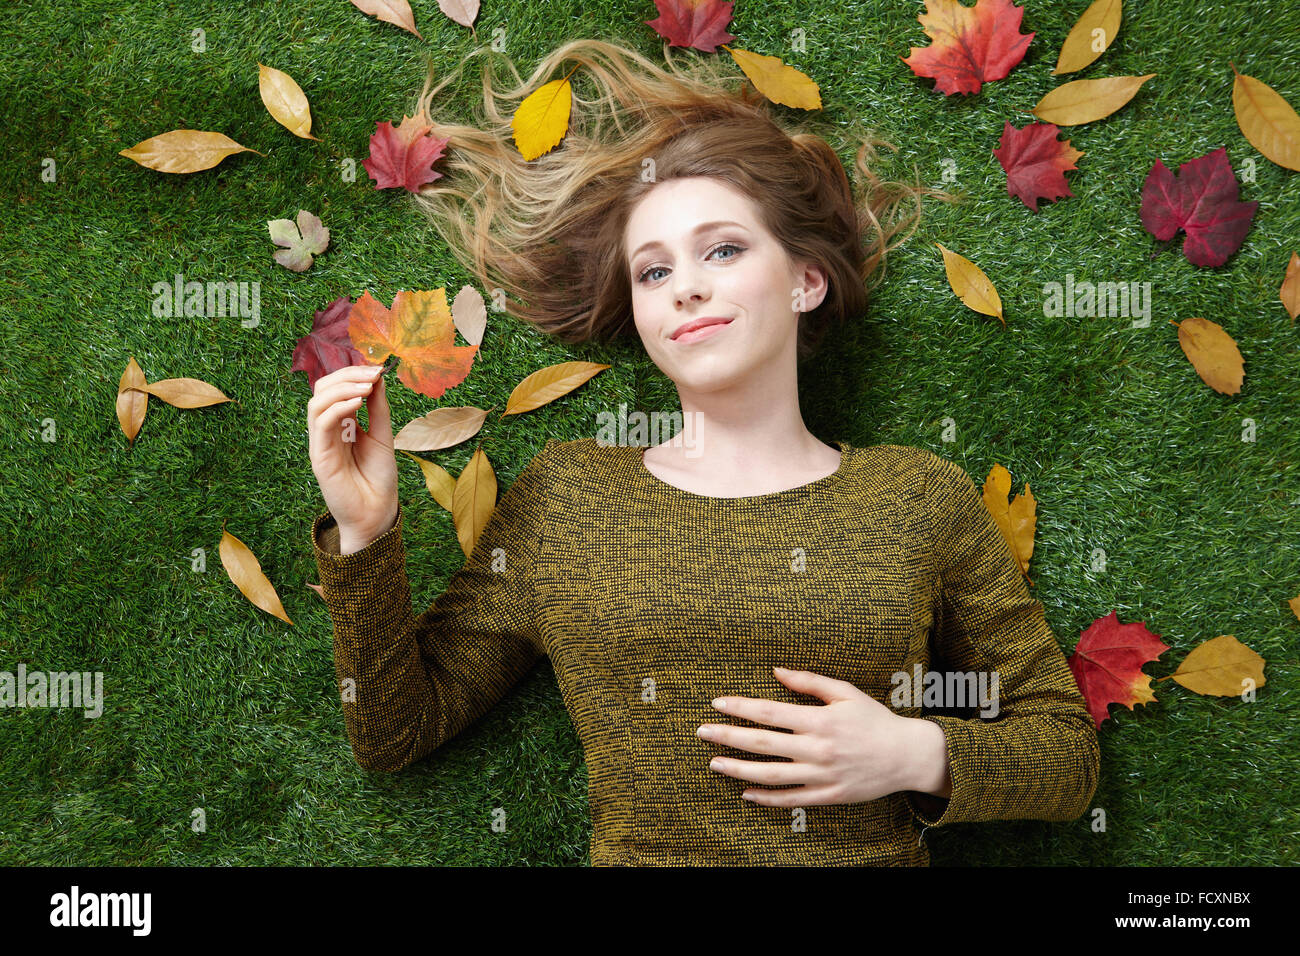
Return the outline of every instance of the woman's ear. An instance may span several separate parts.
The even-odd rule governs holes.
[[[826,270],[818,264],[809,262],[800,262],[799,266],[802,270],[797,288],[802,289],[802,312],[810,312],[818,307],[824,300],[829,290],[828,276]]]

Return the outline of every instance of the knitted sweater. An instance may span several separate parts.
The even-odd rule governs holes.
[[[704,865],[929,865],[923,830],[963,822],[1017,819],[1074,820],[1086,811],[1099,777],[1099,746],[1093,722],[1038,600],[1033,599],[1005,541],[964,469],[927,450],[901,445],[841,446],[842,460],[833,474],[786,491],[738,498],[705,497],[665,483],[645,467],[640,446],[604,446],[591,439],[548,441],[501,498],[466,561],[431,607],[415,617],[406,569],[400,505],[395,526],[359,552],[338,555],[338,529],[328,510],[316,517],[311,535],[333,629],[333,649],[347,733],[356,762],[370,771],[398,771],[430,753],[482,715],[547,654],[586,757],[593,864]],[[695,730],[704,723],[761,726],[711,707],[718,696],[745,696],[818,706],[776,680],[772,665],[843,679],[904,716],[935,720],[945,733],[953,789],[946,799],[904,790],[861,803],[769,808],[740,798],[746,787],[770,788],[709,769],[712,756],[785,760],[701,740]],[[968,716],[938,713],[933,697],[899,697],[899,672],[918,677],[933,664],[955,672],[997,672],[998,712],[968,698]]]

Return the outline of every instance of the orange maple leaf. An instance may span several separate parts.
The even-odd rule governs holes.
[[[467,378],[478,349],[477,345],[459,346],[454,344],[455,326],[447,303],[445,289],[431,291],[400,291],[396,294],[391,311],[371,296],[367,289],[353,306],[349,318],[349,338],[368,363],[381,364],[391,355],[396,355],[401,361],[397,369],[397,377],[412,390],[435,399]]]
[[[1111,703],[1119,703],[1132,710],[1134,704],[1157,702],[1150,686],[1150,677],[1141,670],[1144,663],[1156,660],[1170,647],[1159,640],[1159,635],[1150,632],[1143,622],[1120,623],[1114,610],[1106,616],[1098,619],[1081,635],[1074,651],[1067,662],[1084,697],[1097,728],[1109,717],[1108,708]]]
[[[955,0],[926,0],[927,12],[917,17],[926,34],[935,42],[924,48],[911,47],[909,57],[900,57],[916,75],[936,79],[935,89],[947,95],[979,92],[981,83],[1005,78],[1023,58],[1034,33],[1020,34],[1019,29],[1024,10],[1008,0],[977,0],[975,7],[964,7]]]

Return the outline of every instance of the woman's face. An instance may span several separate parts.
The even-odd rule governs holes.
[[[724,388],[782,361],[795,362],[798,314],[819,306],[827,291],[825,274],[819,267],[796,264],[760,222],[758,206],[728,184],[708,177],[691,177],[660,182],[633,207],[624,238],[629,267],[635,325],[646,350],[658,367],[679,386],[707,390]],[[701,335],[674,335],[686,322],[714,317],[730,321]]]

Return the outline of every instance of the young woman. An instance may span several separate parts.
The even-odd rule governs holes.
[[[528,81],[498,95],[484,78],[487,129],[434,123],[436,136],[450,136],[448,177],[419,197],[455,253],[485,282],[519,300],[518,316],[567,342],[636,333],[651,361],[676,385],[687,429],[647,449],[645,438],[549,440],[502,497],[466,562],[428,611],[414,617],[406,570],[391,422],[384,386],[372,367],[349,367],[320,378],[307,408],[312,462],[327,508],[314,522],[313,543],[331,616],[345,721],[356,760],[367,769],[396,771],[427,755],[484,713],[547,654],[588,760],[592,864],[929,864],[923,829],[958,822],[1027,818],[1070,821],[1084,812],[1097,784],[1099,753],[1094,726],[1052,631],[966,472],[932,452],[910,446],[826,444],[807,430],[798,405],[797,370],[831,325],[864,312],[869,279],[899,228],[888,211],[929,191],[878,182],[858,151],[858,166],[874,186],[860,205],[833,149],[816,135],[786,132],[760,98],[724,90],[711,60],[665,71],[630,50],[590,39],[558,48]],[[496,98],[519,100],[571,60],[601,95],[579,99],[564,143],[530,164],[520,158]],[[343,425],[366,400],[370,427],[345,443]],[[864,251],[861,233],[870,225],[880,236]],[[923,711],[978,708],[976,717]]]

